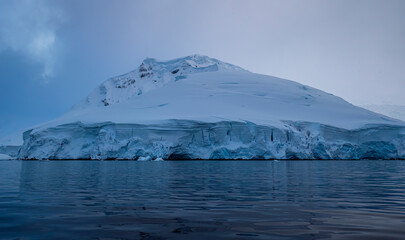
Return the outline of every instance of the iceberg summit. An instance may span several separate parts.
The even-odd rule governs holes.
[[[160,61],[153,59],[145,59],[137,69],[126,74],[106,80],[85,98],[64,115],[59,118],[27,131],[23,135],[23,143],[15,157],[22,159],[174,159],[405,159],[405,123],[355,106],[336,96],[296,82],[250,72],[239,67],[206,56],[193,55],[168,61]]]

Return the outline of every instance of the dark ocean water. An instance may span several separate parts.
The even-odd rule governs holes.
[[[0,161],[0,239],[236,239],[405,239],[405,161],[176,161],[154,162],[116,161]]]

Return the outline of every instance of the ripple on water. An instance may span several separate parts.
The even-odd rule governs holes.
[[[405,162],[401,161],[204,161],[149,162],[111,161],[0,161],[0,238],[61,239],[81,238],[86,239],[108,238],[115,239],[323,239],[403,239],[405,232]]]

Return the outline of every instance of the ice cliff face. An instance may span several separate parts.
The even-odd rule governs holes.
[[[241,68],[206,56],[194,55],[164,62],[146,58],[137,69],[127,74],[109,79],[103,83],[69,112],[60,118],[24,133],[24,143],[18,154],[18,158],[31,159],[178,159],[389,159],[405,159],[405,123],[352,105],[340,98],[313,88],[291,81],[249,72]]]
[[[74,123],[57,126],[36,132],[26,132],[25,141],[20,154],[20,158],[33,159],[137,159],[141,157],[171,159],[392,159],[405,158],[404,144],[405,140],[405,128],[397,126],[376,126],[352,130],[337,128],[316,123],[298,122],[285,123],[285,128],[280,128],[245,122],[223,121],[212,123],[182,120],[174,120],[159,124],[122,124],[110,123],[90,124]]]

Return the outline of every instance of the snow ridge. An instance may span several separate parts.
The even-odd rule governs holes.
[[[106,81],[97,88],[85,99],[73,107],[73,110],[84,109],[90,107],[106,107],[126,101],[143,94],[153,89],[159,88],[170,82],[186,79],[187,75],[196,73],[222,71],[249,72],[235,65],[226,63],[210,57],[196,54],[168,61],[159,61],[153,58],[146,58],[137,69],[126,74],[111,78]]]

